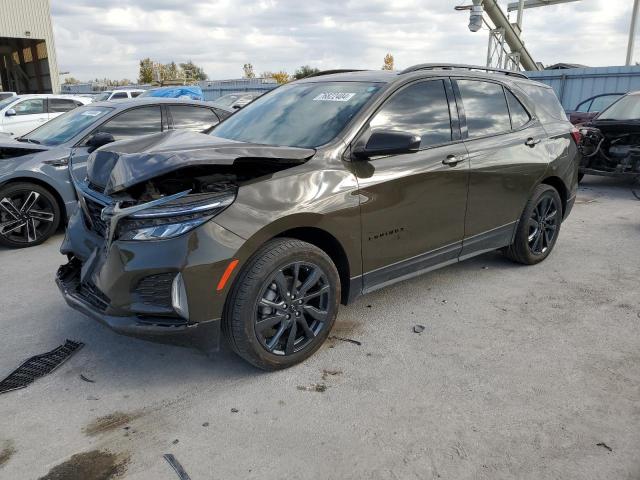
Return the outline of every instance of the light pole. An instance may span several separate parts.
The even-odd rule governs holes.
[[[633,58],[635,39],[638,9],[640,5],[640,0],[635,0],[634,2],[631,21],[628,44],[626,62],[627,67],[632,64]]]

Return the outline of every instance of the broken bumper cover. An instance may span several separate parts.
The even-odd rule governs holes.
[[[57,273],[56,282],[66,302],[73,308],[99,321],[118,333],[157,342],[192,347],[210,353],[219,349],[220,325],[227,289],[216,291],[218,280],[244,240],[211,221],[182,236],[160,241],[114,241],[107,249],[104,237],[87,226],[82,210],[78,209],[70,219],[61,252],[69,257],[69,263],[60,267]],[[188,314],[183,317],[173,304],[172,292],[174,280],[179,275],[184,286]]]

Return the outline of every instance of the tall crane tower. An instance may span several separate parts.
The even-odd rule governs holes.
[[[526,9],[572,2],[580,0],[519,0],[508,5],[508,12],[517,11],[517,22],[512,24],[499,5],[496,0],[473,0],[473,5],[455,7],[458,10],[470,10],[470,16],[469,29],[473,32],[479,31],[484,23],[490,28],[489,42],[487,52],[487,67],[519,70],[520,66],[529,71],[539,70],[540,66],[535,62],[521,38],[522,29],[523,11]],[[483,17],[483,13],[487,14],[494,26],[489,25]]]

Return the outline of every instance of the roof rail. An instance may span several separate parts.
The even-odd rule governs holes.
[[[327,75],[334,74],[343,73],[356,72],[365,71],[361,69],[335,69],[331,70],[326,70],[318,72],[308,75],[302,78],[309,78]]]
[[[523,73],[509,70],[463,64],[441,63],[443,64],[429,63],[419,64],[407,68],[401,71],[400,74],[404,74],[424,70],[452,70],[457,69],[473,71],[473,70],[477,70],[494,73],[500,73],[505,75],[518,77],[528,79],[528,77]]]

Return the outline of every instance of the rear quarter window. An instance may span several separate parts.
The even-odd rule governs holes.
[[[543,123],[549,123],[561,121],[568,121],[564,110],[556,96],[552,88],[529,84],[518,84],[518,87],[526,93],[535,109],[537,115]]]

